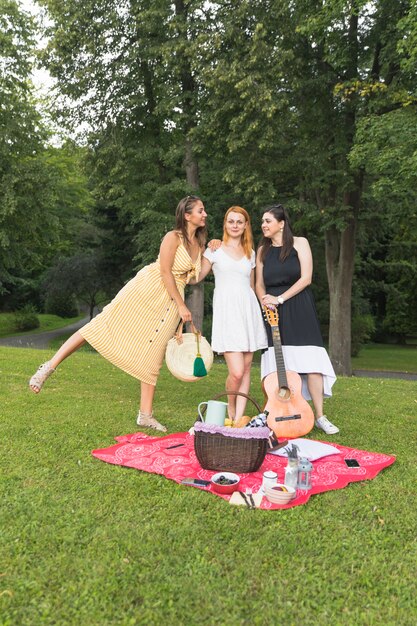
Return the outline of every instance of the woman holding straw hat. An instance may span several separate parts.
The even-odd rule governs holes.
[[[187,322],[192,321],[191,313],[185,304],[184,297],[185,286],[200,272],[202,255],[206,239],[206,212],[203,202],[196,196],[187,196],[180,201],[176,210],[176,228],[167,233],[162,241],[158,258],[155,262],[141,269],[121,290],[102,312],[68,339],[50,360],[40,366],[29,382],[30,389],[35,393],[39,393],[48,377],[53,374],[60,363],[87,342],[112,363],[139,380],[141,385],[140,409],[137,419],[138,425],[166,431],[165,427],[153,417],[153,402],[156,385],[168,341],[173,335],[180,320]]]

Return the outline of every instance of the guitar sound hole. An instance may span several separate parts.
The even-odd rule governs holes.
[[[289,388],[284,386],[279,388],[278,394],[279,398],[283,400],[286,400],[290,399],[291,396],[291,392]]]

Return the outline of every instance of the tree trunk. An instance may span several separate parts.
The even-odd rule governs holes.
[[[355,236],[355,226],[353,219],[342,233],[338,233],[334,227],[326,233],[326,266],[329,284],[330,306],[329,349],[330,357],[337,374],[351,376],[351,290],[353,275]]]
[[[186,179],[188,184],[193,190],[197,190],[199,186],[199,170],[197,158],[195,157],[191,140],[187,136],[185,143],[185,151],[184,164],[186,175]]]
[[[188,292],[186,296],[186,304],[192,314],[193,322],[198,330],[202,330],[203,323],[204,307],[204,283],[198,283],[200,284],[190,286],[188,289]],[[189,324],[186,325],[188,333],[190,331]]]
[[[202,330],[204,311],[204,286],[203,282],[198,284],[189,286],[185,301],[187,306],[191,312],[194,324],[198,330]],[[187,182],[193,189],[197,189],[199,185],[199,178],[198,163],[193,154],[191,142],[187,137],[185,147],[185,158],[184,162]],[[185,326],[189,332],[189,323]]]
[[[345,230],[340,232],[334,227],[327,231],[325,237],[326,265],[329,286],[330,306],[329,349],[330,357],[337,374],[351,376],[351,314],[352,286],[354,271],[354,263],[356,236],[356,229],[362,186],[363,177],[360,172],[355,179],[356,189],[345,195],[346,209],[350,214]]]
[[[192,73],[189,59],[184,55],[182,55],[180,68],[183,112],[183,127],[185,140],[184,145],[184,158],[183,163],[185,171],[187,184],[195,191],[199,188],[199,172],[198,161],[193,149],[192,141],[189,133],[196,126],[194,105],[193,104],[196,92],[196,85]],[[186,296],[186,304],[191,312],[195,326],[200,330],[202,329],[204,310],[204,284],[191,285]],[[175,8],[176,16],[180,18],[178,32],[178,37],[187,39],[188,4],[181,0],[175,0]],[[187,324],[187,330],[189,330],[189,325]]]

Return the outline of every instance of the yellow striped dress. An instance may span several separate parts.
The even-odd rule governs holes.
[[[155,385],[164,359],[167,343],[174,334],[180,319],[176,302],[169,296],[161,277],[159,255],[157,261],[143,268],[124,286],[110,303],[104,307],[102,312],[81,328],[80,332],[84,339],[113,364],[144,383]],[[199,274],[201,266],[201,252],[194,263],[180,238],[180,244],[176,251],[172,271],[179,292],[183,298],[185,287],[191,278]]]

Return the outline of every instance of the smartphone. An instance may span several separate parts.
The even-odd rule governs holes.
[[[355,459],[344,459],[346,465],[351,468],[356,468],[360,467],[360,466],[359,462]]]
[[[182,479],[181,484],[190,485],[200,486],[205,487],[210,485],[210,481],[205,480],[201,479],[191,478],[186,478]]]

